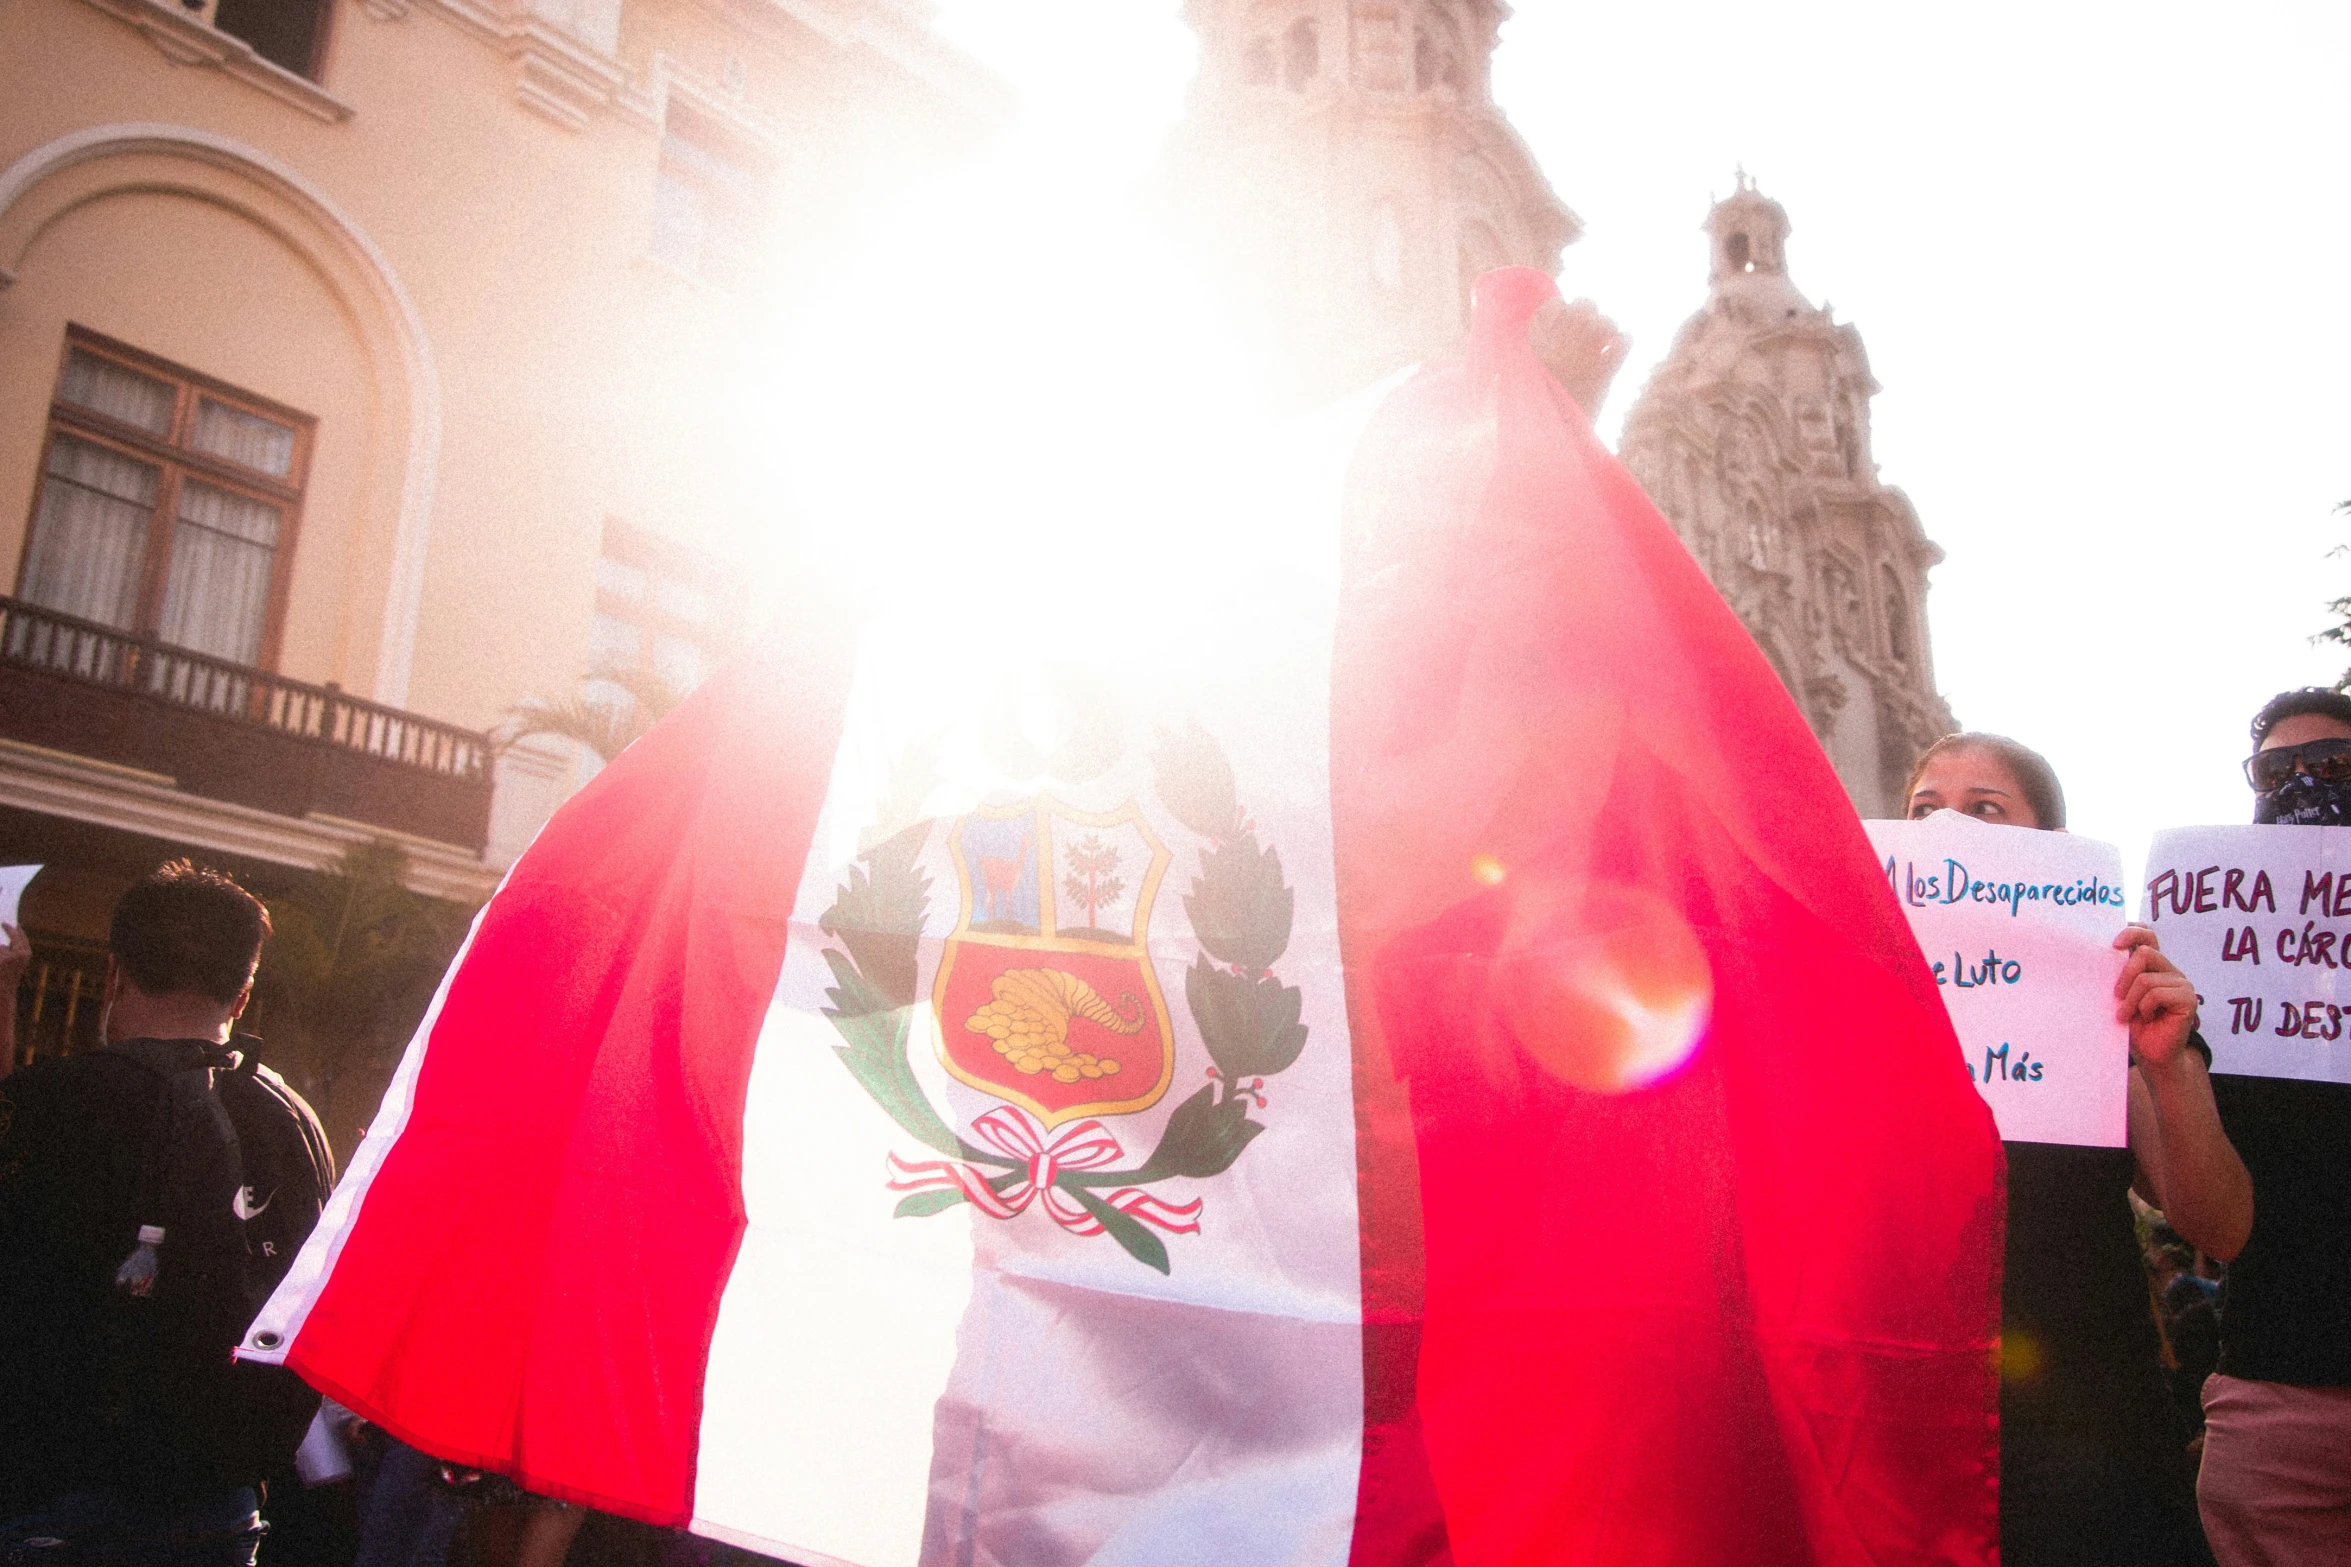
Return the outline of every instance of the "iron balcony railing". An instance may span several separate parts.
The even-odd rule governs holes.
[[[486,735],[348,695],[332,685],[311,685],[0,595],[0,674],[20,691],[0,708],[0,734],[172,775],[185,790],[299,814],[315,808],[479,848],[485,830],[494,750]]]

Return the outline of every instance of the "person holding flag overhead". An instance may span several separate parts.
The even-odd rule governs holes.
[[[1927,972],[1825,758],[1755,645],[1525,341],[1550,279],[1510,269],[1479,280],[1468,359],[1426,370],[1357,415],[1343,494],[1268,516],[1247,556],[1118,573],[1104,556],[1004,542],[1000,571],[852,628],[815,592],[768,651],[720,674],[562,808],[478,919],[314,1241],[244,1341],[410,1443],[557,1496],[813,1563],[1990,1562],[1996,1549],[1995,1398],[1999,1151]],[[1067,601],[1119,633],[1076,637],[1041,607]]]

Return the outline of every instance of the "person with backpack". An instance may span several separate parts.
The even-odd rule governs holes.
[[[334,1173],[316,1118],[293,1090],[231,1043],[270,926],[266,909],[228,876],[177,860],[125,893],[112,918],[103,1048],[35,1063],[0,1082],[0,1562],[252,1564],[263,1532],[261,1482],[289,1462],[319,1399],[284,1370],[233,1360],[242,1333],[316,1222]]]

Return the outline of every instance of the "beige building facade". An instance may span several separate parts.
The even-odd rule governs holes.
[[[0,861],[51,864],[27,898],[27,924],[59,954],[91,939],[115,888],[164,853],[195,849],[268,884],[374,836],[403,844],[419,891],[478,900],[572,784],[577,758],[563,745],[490,743],[517,702],[572,693],[591,668],[618,667],[687,686],[742,633],[744,550],[765,525],[762,436],[730,404],[749,323],[790,297],[831,225],[872,190],[974,142],[1008,115],[1003,89],[933,35],[916,0],[60,0],[12,0],[0,12]]]
[[[870,193],[973,142],[1008,116],[1004,91],[931,33],[922,0],[9,0],[0,6],[0,746],[0,863],[43,861],[24,918],[77,1009],[112,896],[166,853],[198,851],[267,890],[373,838],[401,844],[418,891],[477,901],[582,773],[576,749],[494,739],[519,702],[569,695],[599,669],[688,687],[745,629],[760,537],[775,530],[776,438],[740,411],[748,329],[801,289],[832,225]],[[1580,229],[1490,95],[1498,0],[1186,0],[1202,63],[1163,172],[1186,231],[1287,358],[1301,396],[1323,396],[1460,348],[1471,280],[1500,264],[1552,270]],[[1713,212],[1711,292],[1627,420],[1622,452],[1790,684],[1864,813],[1885,812],[1916,749],[1948,726],[1926,647],[1925,573],[1940,554],[1869,459],[1869,373],[1858,335],[1803,299],[1785,274],[1786,214],[1746,186]],[[1565,382],[1595,408],[1623,345],[1594,315],[1545,346]]]
[[[1628,412],[1619,455],[1672,523],[1793,692],[1864,817],[1903,815],[1902,787],[1916,755],[1955,724],[1935,685],[1925,610],[1928,570],[1943,557],[1902,492],[1881,482],[1870,448],[1869,399],[1877,389],[1857,330],[1804,298],[1787,273],[1787,213],[1741,174],[1735,194],[1714,206],[1706,223],[1711,259],[1708,302],[1683,328]]]
[[[1517,264],[1552,272],[1582,225],[1557,196],[1491,96],[1490,61],[1506,8],[1492,0],[1188,0],[1186,15],[1202,47],[1187,114],[1171,141],[1167,173],[1179,210],[1310,397],[1351,389],[1407,364],[1457,353],[1465,335],[1470,284],[1486,269]]]

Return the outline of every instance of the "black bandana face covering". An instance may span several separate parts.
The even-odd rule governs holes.
[[[2306,825],[2351,825],[2351,780],[2323,782],[2298,771],[2276,790],[2256,795],[2255,824]]]

